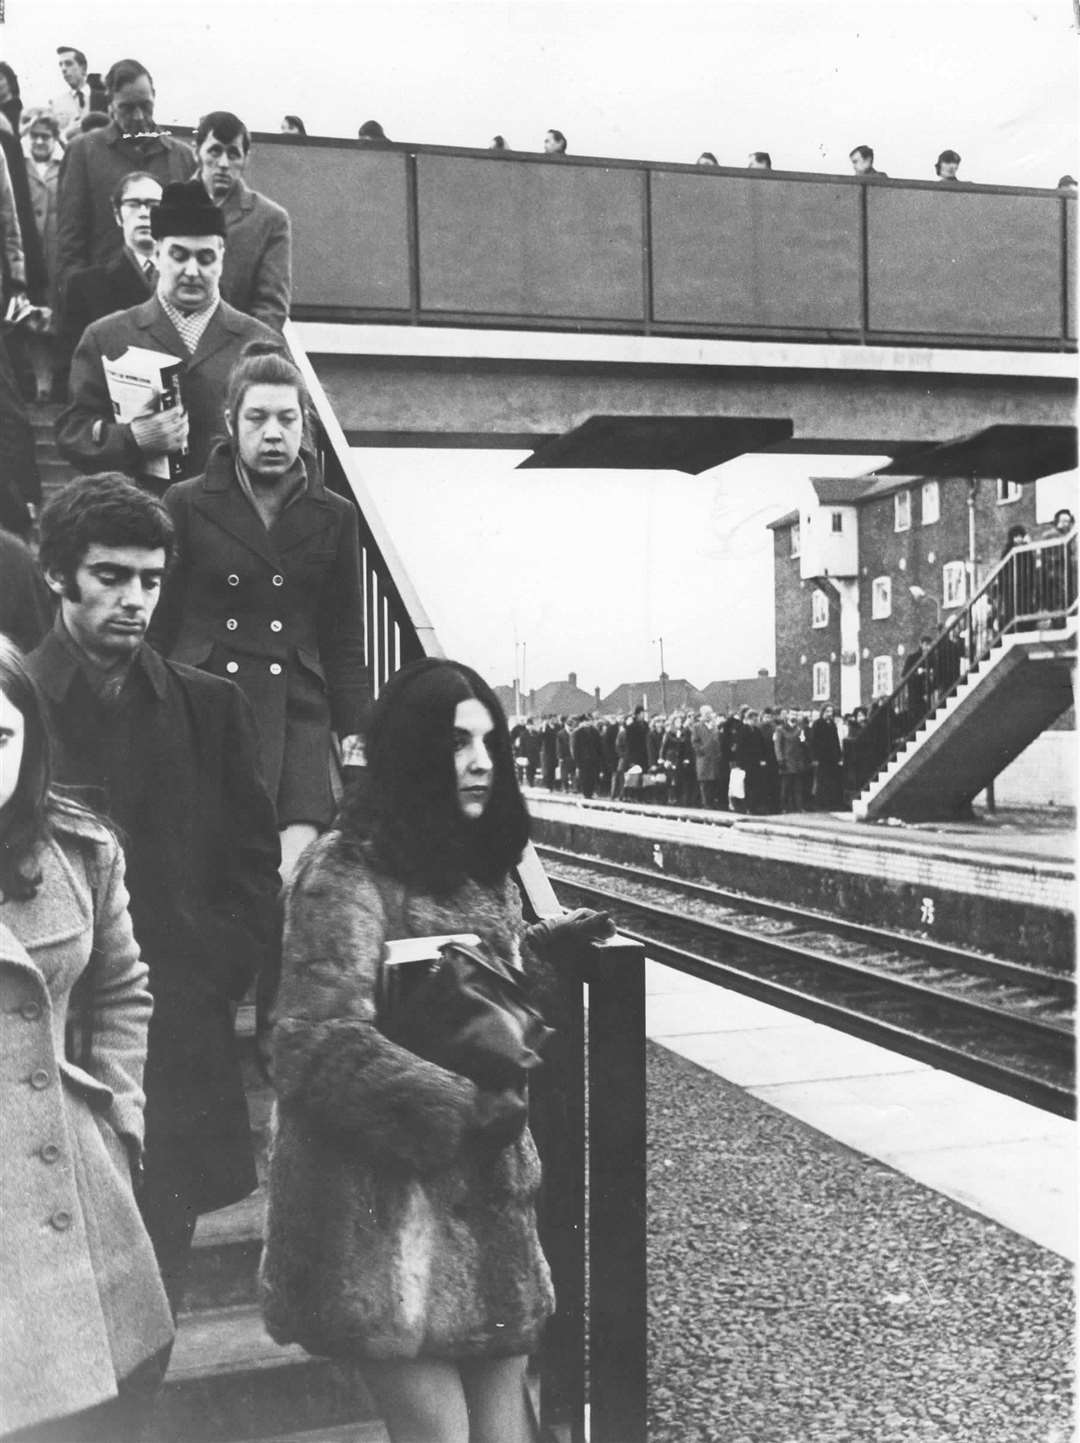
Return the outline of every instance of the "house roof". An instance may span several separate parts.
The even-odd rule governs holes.
[[[584,712],[593,712],[596,708],[596,697],[564,679],[547,683],[534,691],[530,697],[530,709],[533,714],[575,715]]]
[[[800,511],[796,509],[786,513],[775,520],[767,524],[767,529],[780,530],[797,523],[800,519]]]
[[[697,474],[743,454],[760,452],[791,437],[794,427],[791,418],[734,417],[594,415],[567,432],[541,443],[517,469],[549,467],[672,469]]]
[[[600,702],[600,709],[605,712],[627,711],[639,704],[643,695],[648,697],[650,709],[655,711],[660,705],[662,695],[666,694],[668,706],[699,706],[701,702],[701,692],[685,678],[665,677],[663,685],[657,676],[643,681],[635,681],[622,683]]]

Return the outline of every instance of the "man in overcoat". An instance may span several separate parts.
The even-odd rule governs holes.
[[[123,239],[122,249],[106,263],[73,272],[68,279],[63,298],[61,334],[61,348],[66,366],[85,329],[93,322],[111,314],[145,303],[156,292],[157,274],[154,255],[156,246],[150,228],[150,213],[162,196],[162,185],[150,172],[137,171],[125,176],[113,194],[113,212]]]
[[[272,804],[257,768],[255,731],[250,706],[234,684],[162,658],[143,640],[173,546],[173,526],[162,504],[114,472],[74,482],[50,502],[42,512],[40,562],[59,605],[55,625],[27,662],[42,691],[55,745],[54,776],[118,824],[124,839],[132,918],[154,998],[145,1081],[147,1138],[141,1205],[174,1313],[182,1298],[184,1274],[197,1216],[246,1197],[256,1186],[250,1125],[233,1032],[233,1010],[261,968],[276,960],[279,844]]]
[[[195,142],[199,176],[211,201],[221,209],[225,223],[225,258],[220,293],[229,304],[280,331],[288,317],[291,294],[291,227],[286,209],[248,187],[243,177],[250,157],[251,141],[247,126],[232,112],[214,111],[202,118],[196,131]]]
[[[106,263],[120,252],[123,242],[114,220],[111,197],[124,175],[137,170],[153,174],[163,185],[189,178],[195,165],[191,147],[157,130],[154,121],[155,91],[149,72],[137,60],[123,59],[112,66],[105,79],[111,119],[107,126],[72,138],[60,169],[58,216],[58,269],[61,285],[74,270]]]
[[[91,324],[73,354],[70,381],[71,402],[57,422],[57,443],[62,455],[82,471],[119,470],[131,475],[144,487],[161,495],[171,482],[202,473],[213,442],[224,434],[223,406],[229,374],[248,343],[256,339],[280,346],[280,338],[268,327],[228,305],[220,296],[226,223],[198,180],[167,186],[151,217],[151,231],[156,241],[157,291],[148,302]],[[116,421],[103,366],[104,359],[117,360],[132,346],[162,353],[183,361],[179,382],[181,404],[124,422]],[[147,464],[164,456],[170,457],[172,474],[167,479],[150,474]]]

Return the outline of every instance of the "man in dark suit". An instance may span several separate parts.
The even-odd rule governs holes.
[[[73,137],[65,154],[59,176],[57,256],[57,272],[62,285],[73,271],[106,263],[120,252],[123,243],[114,221],[111,201],[116,187],[125,175],[135,170],[152,173],[163,184],[189,178],[195,165],[192,151],[186,144],[156,130],[154,119],[155,92],[149,72],[137,61],[125,58],[112,66],[105,79],[111,119],[107,126]]]
[[[185,1270],[197,1216],[241,1199],[256,1188],[252,1142],[240,1065],[233,1040],[233,1010],[257,973],[274,960],[277,941],[278,840],[272,803],[257,769],[254,719],[246,699],[232,683],[161,658],[144,640],[174,543],[173,525],[163,505],[115,472],[74,482],[49,502],[42,512],[40,561],[59,606],[54,625],[27,661],[41,690],[54,743],[54,777],[114,821],[123,834],[132,919],[154,998],[146,1072],[146,1146],[140,1203],[174,1313],[182,1297]]]
[[[161,495],[172,481],[202,473],[213,442],[224,434],[224,404],[229,373],[249,342],[256,339],[280,345],[280,338],[272,329],[234,309],[220,298],[225,226],[221,210],[210,201],[200,181],[167,185],[150,219],[158,277],[155,295],[145,303],[90,324],[75,350],[70,375],[70,404],[56,423],[59,452],[83,472],[116,469],[131,475],[147,489]],[[131,346],[181,359],[180,405],[122,422],[116,420],[102,361],[116,361]],[[169,456],[171,475],[156,475],[151,464]]]
[[[213,111],[201,119],[194,138],[200,178],[212,202],[221,208],[225,222],[225,258],[221,284],[221,295],[232,305],[279,331],[288,317],[291,294],[291,234],[289,214],[283,208],[247,186],[243,178],[250,155],[250,135],[245,124],[232,112]]]
[[[60,348],[66,365],[86,327],[107,315],[142,304],[154,294],[158,277],[154,259],[155,245],[150,226],[150,213],[162,196],[162,184],[148,172],[136,171],[125,176],[116,188],[113,198],[113,212],[123,238],[123,250],[108,262],[74,272],[68,279],[63,298]]]

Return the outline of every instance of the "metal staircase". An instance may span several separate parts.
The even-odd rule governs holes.
[[[966,607],[945,627],[928,650],[917,658],[891,696],[875,704],[858,743],[875,774],[854,804],[854,815],[862,821],[891,816],[914,822],[967,816],[974,798],[1037,737],[1073,705],[1077,642],[1077,540],[1075,534],[1013,549],[994,569]]]

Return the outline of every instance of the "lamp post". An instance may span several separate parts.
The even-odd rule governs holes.
[[[928,600],[934,603],[936,610],[936,620],[937,628],[940,632],[941,626],[942,602],[937,596],[927,591],[918,584],[912,584],[907,587],[910,594],[916,601]]]
[[[664,646],[663,637],[659,636],[654,643],[659,645],[660,670],[661,698],[662,713],[667,716],[666,681],[667,680],[664,661]]]

